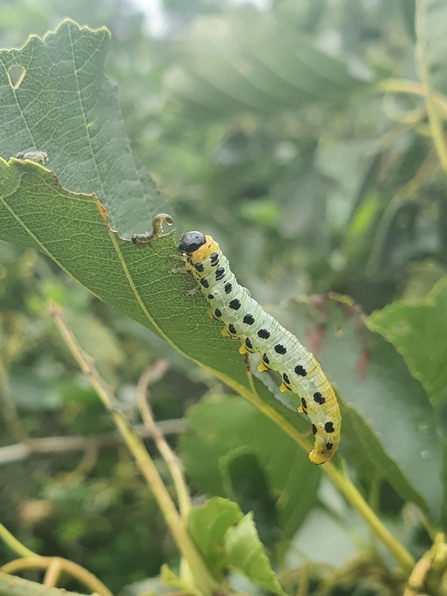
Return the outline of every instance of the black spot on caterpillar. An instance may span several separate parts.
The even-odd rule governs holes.
[[[315,444],[308,457],[314,464],[322,464],[330,460],[336,451],[340,440],[341,417],[337,400],[332,387],[314,356],[303,346],[295,336],[283,327],[252,298],[247,289],[239,285],[217,243],[209,236],[192,230],[181,237],[178,248],[184,259],[186,268],[196,281],[200,290],[212,306],[211,316],[224,323],[223,334],[241,340],[240,352],[245,355],[248,351],[260,353],[263,358],[258,366],[259,371],[270,370],[279,371],[283,380],[280,387],[282,391],[290,390],[300,396],[301,406],[298,411],[306,414],[310,418],[312,432],[315,436]],[[164,213],[154,217],[151,233],[132,235],[132,242],[138,246],[148,244],[162,235],[162,223],[173,224],[172,218]]]
[[[262,360],[258,367],[259,371],[270,369],[279,372],[283,380],[280,389],[292,391],[301,397],[300,412],[304,412],[310,419],[312,432],[315,436],[315,444],[309,455],[310,460],[316,464],[326,463],[334,454],[340,441],[341,417],[337,400],[333,388],[313,355],[300,343],[296,337],[282,326],[251,297],[247,289],[239,285],[217,243],[209,236],[196,231],[186,232],[181,238],[177,248],[185,260],[185,266],[197,282],[202,293],[212,305],[211,315],[223,322],[225,326],[223,333],[241,340],[240,353],[256,352],[262,355]]]

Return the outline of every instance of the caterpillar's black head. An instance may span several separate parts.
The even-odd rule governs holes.
[[[206,243],[205,235],[200,232],[196,231],[191,231],[184,234],[180,239],[178,247],[179,252],[191,254],[197,250]]]

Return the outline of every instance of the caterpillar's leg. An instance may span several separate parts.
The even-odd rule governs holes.
[[[169,255],[170,260],[171,259],[180,261],[185,262],[185,258],[177,252]]]
[[[261,362],[258,365],[257,370],[260,372],[271,370],[269,366],[267,365],[268,363],[268,359],[267,354],[263,354]]]
[[[190,273],[183,267],[178,267],[169,270],[169,273],[174,275],[177,274],[183,274]]]
[[[248,337],[244,339],[241,339],[241,346],[238,351],[242,354],[250,353],[254,353],[255,351]]]

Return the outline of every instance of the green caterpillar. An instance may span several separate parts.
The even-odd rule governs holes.
[[[314,464],[321,464],[331,459],[337,449],[340,439],[341,417],[337,400],[333,388],[313,355],[300,343],[296,337],[282,326],[253,299],[245,288],[239,285],[217,243],[211,236],[195,231],[184,233],[180,240],[178,249],[185,261],[186,268],[197,282],[201,291],[211,306],[210,315],[224,324],[223,334],[242,341],[240,353],[253,352],[261,353],[262,359],[258,367],[259,372],[269,369],[280,372],[282,378],[281,391],[290,390],[300,396],[301,404],[299,411],[304,412],[310,419],[315,440],[314,446],[308,457]],[[135,235],[131,238],[134,244],[146,244],[154,239],[154,231],[149,234]],[[160,230],[160,221],[167,221],[162,214],[154,220]]]

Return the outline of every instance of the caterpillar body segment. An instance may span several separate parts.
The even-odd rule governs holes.
[[[314,356],[287,330],[273,317],[267,313],[251,296],[247,289],[239,285],[229,266],[229,262],[211,236],[193,231],[185,234],[180,239],[178,250],[184,257],[187,270],[191,273],[210,305],[210,315],[224,324],[223,334],[241,340],[240,353],[256,352],[263,357],[257,370],[273,370],[281,373],[282,383],[280,388],[283,392],[289,390],[299,395],[301,402],[300,410],[309,417],[316,442],[308,457],[314,464],[321,464],[331,459],[337,449],[340,439],[341,418],[338,403],[332,387]]]

